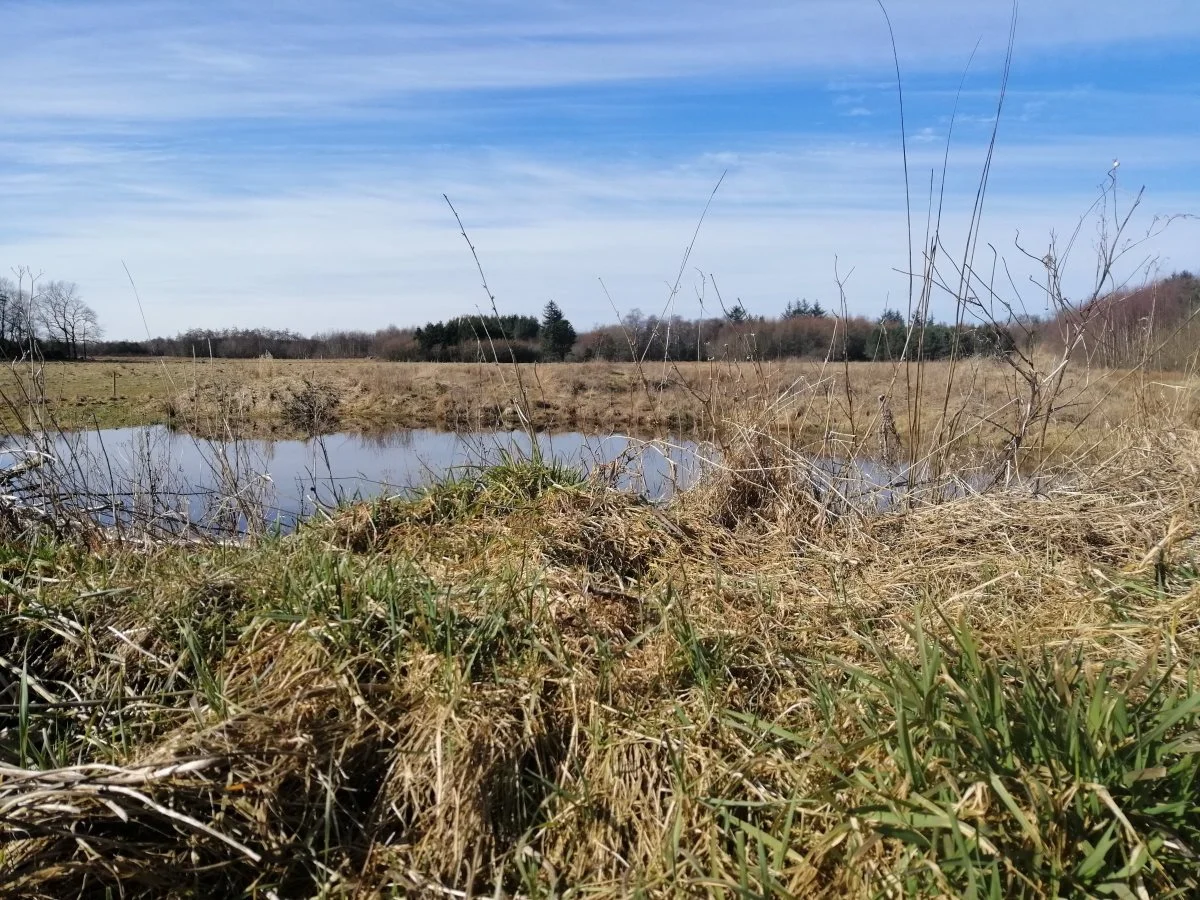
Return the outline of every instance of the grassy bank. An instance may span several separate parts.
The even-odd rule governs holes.
[[[46,364],[36,384],[28,367],[0,370],[0,391],[14,402],[0,410],[7,428],[30,418],[29,396],[45,396],[43,419],[67,428],[114,427],[163,422],[208,435],[298,436],[310,428],[368,431],[416,427],[480,430],[520,426],[524,413],[536,428],[604,433],[620,431],[658,438],[676,432],[724,442],[740,427],[775,434],[806,453],[876,453],[883,396],[905,441],[929,445],[951,422],[956,450],[987,455],[1001,450],[1028,415],[1029,399],[1015,369],[1002,361],[981,359],[921,365],[918,385],[905,367],[888,363],[825,364],[812,362],[680,364],[671,366],[594,363],[521,366],[520,384],[514,368],[482,364],[414,364],[370,361],[218,360],[119,360]],[[1046,444],[1059,456],[1110,453],[1114,424],[1131,421],[1198,423],[1200,381],[1187,374],[1069,368],[1056,384],[1055,360],[1046,358],[1040,379],[1055,386]]]
[[[1121,432],[1119,455],[1075,471],[1048,494],[1007,491],[859,516],[766,469],[724,472],[661,509],[561,470],[515,462],[438,486],[417,500],[357,507],[255,547],[151,547],[22,536],[8,529],[0,558],[0,892],[16,896],[677,896],[757,897],[866,896],[1193,896],[1199,891],[1200,581],[1195,559],[1200,433],[1181,427]]]

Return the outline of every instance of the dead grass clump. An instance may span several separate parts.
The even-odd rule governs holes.
[[[26,595],[19,607],[0,618],[0,645],[15,650],[20,663],[17,673],[24,673],[32,696],[38,701],[56,704],[80,696],[94,697],[151,695],[186,685],[183,675],[195,662],[190,654],[181,656],[172,650],[172,637],[177,635],[180,624],[171,617],[147,616],[142,609],[129,606],[129,595],[123,591],[70,605],[43,602]],[[0,654],[7,659],[11,673],[15,660],[8,652]],[[16,701],[16,691],[6,692],[6,702]]]
[[[448,477],[426,489],[413,499],[394,499],[353,506],[340,512],[334,519],[335,534],[339,542],[359,552],[392,545],[410,536],[409,531],[430,526],[454,526],[478,519],[502,519],[537,502],[543,495],[581,491],[586,483],[586,475],[572,467],[537,458],[527,460],[504,454],[497,464],[468,470]]]
[[[565,644],[580,654],[590,655],[603,643],[623,644],[633,639],[658,618],[658,611],[648,606],[642,596],[608,586],[602,582],[597,584],[566,585],[551,598],[546,611]]]
[[[450,706],[428,692],[395,720],[395,736],[386,773],[369,818],[377,825],[379,839],[372,849],[375,866],[386,867],[394,861],[399,872],[415,870],[444,883],[472,884],[477,890],[494,883],[496,874],[537,824],[541,809],[561,772],[561,766],[572,742],[553,697],[554,686],[526,676],[514,684],[478,686]]]
[[[879,543],[879,556],[897,567],[920,564],[933,570],[968,557],[976,566],[983,560],[1034,560],[1039,564],[1069,559],[1079,566],[1112,565],[1125,561],[1141,545],[1158,517],[1171,514],[1166,509],[1146,510],[1146,519],[1131,514],[1135,511],[1112,496],[1054,489],[1045,495],[1035,497],[1016,492],[965,497],[899,515],[878,517],[863,524],[867,534]]]
[[[614,576],[619,580],[636,580],[643,577],[659,562],[669,546],[687,543],[695,535],[637,496],[601,488],[585,492],[557,495],[538,508],[536,523],[540,549],[549,561],[566,569],[579,570],[599,576]]]
[[[278,890],[290,896],[301,886],[335,879],[363,862],[354,857],[364,813],[383,774],[381,719],[364,714],[362,697],[353,683],[336,677],[325,653],[300,630],[255,633],[248,652],[214,674],[221,691],[208,699],[200,688],[190,721],[161,733],[121,767],[88,764],[35,771],[9,766],[0,771],[0,806],[11,835],[25,838],[7,849],[0,887],[21,896],[72,896],[83,883],[124,893],[226,895],[254,889]],[[178,868],[179,854],[190,861],[186,871]]]
[[[304,433],[313,435],[331,432],[337,428],[341,420],[340,412],[341,398],[338,388],[331,384],[312,380],[305,378],[298,389],[294,389],[281,401],[281,415],[286,425]]]
[[[11,828],[33,837],[8,856],[7,888],[17,895],[56,897],[75,893],[74,885],[86,883],[132,894],[228,896],[261,887],[292,893],[354,872],[363,861],[355,855],[364,800],[369,803],[371,783],[379,780],[380,745],[376,737],[341,720],[339,697],[324,691],[302,693],[295,704],[320,711],[319,728],[300,718],[286,722],[275,709],[270,716],[245,715],[222,722],[220,731],[177,740],[179,755],[170,759],[152,759],[115,769],[86,766],[41,772],[0,769],[4,782],[0,795]],[[180,852],[190,861],[186,870],[179,868]]]
[[[1186,558],[1187,541],[1195,532],[1196,500],[1200,486],[1191,463],[1175,461],[1176,448],[1144,449],[1124,455],[1117,474],[1106,467],[1073,473],[1075,482],[1031,493],[1028,486],[963,497],[941,503],[864,518],[841,553],[848,564],[843,577],[853,586],[845,616],[877,623],[879,640],[908,643],[902,628],[915,603],[951,621],[967,622],[989,645],[1018,652],[1034,634],[1045,644],[1076,640],[1107,632],[1113,610],[1098,588],[1108,573],[1120,573],[1119,577],[1162,578],[1171,561]],[[1150,472],[1164,472],[1164,480],[1155,484]]]
[[[455,394],[439,392],[433,404],[433,410],[439,423],[444,423],[445,427],[451,430],[468,429],[481,426],[474,414],[469,401],[465,401]]]
[[[688,493],[688,504],[705,510],[712,520],[728,530],[746,527],[757,530],[783,528],[790,532],[805,531],[819,523],[828,510],[821,502],[807,468],[796,455],[770,436],[757,432],[745,432],[742,440],[732,441],[724,451],[718,469],[695,490]]]
[[[381,547],[392,529],[410,522],[429,521],[428,517],[415,508],[413,504],[393,499],[385,499],[372,502],[354,504],[338,510],[333,516],[331,524],[333,543],[356,553],[366,553]]]

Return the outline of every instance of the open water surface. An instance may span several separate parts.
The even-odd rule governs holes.
[[[0,501],[40,514],[65,506],[84,511],[106,525],[133,525],[153,532],[179,535],[199,530],[229,535],[272,528],[290,531],[303,519],[348,501],[409,495],[447,476],[466,473],[510,457],[531,458],[530,436],[521,430],[465,433],[415,429],[376,435],[342,433],[306,440],[206,440],[160,426],[66,433],[46,438],[40,447],[27,437],[0,443]],[[616,466],[616,486],[658,502],[690,486],[721,459],[712,447],[684,439],[645,441],[620,435],[598,436],[569,432],[537,435],[542,458],[589,472],[600,466]],[[793,474],[818,501],[862,510],[886,510],[909,497],[923,503],[989,487],[986,475],[944,479],[931,486],[900,468],[871,461],[796,457]],[[3,474],[39,454],[49,462],[16,478]]]
[[[44,449],[54,457],[53,470],[59,492],[66,492],[79,505],[87,504],[106,524],[136,513],[165,521],[218,523],[224,529],[246,530],[250,516],[262,515],[268,525],[288,530],[318,510],[350,500],[409,494],[449,475],[500,461],[506,456],[531,457],[530,437],[522,431],[459,433],[419,429],[395,431],[384,435],[341,433],[305,440],[206,440],[158,426],[69,433],[55,437]],[[600,465],[618,463],[618,486],[658,501],[693,483],[708,455],[692,440],[645,442],[620,435],[595,436],[572,432],[537,435],[542,457],[589,471]],[[30,456],[29,441],[13,441],[0,446],[0,470]],[[37,490],[37,470],[25,477],[25,486]]]

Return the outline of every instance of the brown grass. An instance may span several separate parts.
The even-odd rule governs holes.
[[[855,363],[847,367],[807,362],[685,364],[653,367],[642,375],[634,365],[599,363],[524,366],[529,404],[520,396],[511,367],[477,364],[425,364],[354,361],[107,360],[46,365],[44,379],[48,415],[64,427],[118,426],[162,422],[210,434],[295,435],[293,409],[297,396],[313,385],[338,397],[337,414],[325,427],[364,431],[417,427],[478,430],[520,426],[522,407],[536,428],[604,433],[618,431],[656,437],[674,434],[726,442],[741,430],[774,435],[793,448],[836,455],[878,454],[882,396],[887,398],[902,444],[913,430],[903,369],[886,363]],[[1196,424],[1200,380],[1177,374],[1071,368],[1053,412],[1047,444],[1063,457],[1084,451],[1109,452],[1114,425],[1135,420],[1152,428],[1163,422]],[[946,403],[947,363],[924,364],[925,389],[916,408],[923,445],[934,439],[945,406],[954,426],[956,452],[994,454],[1006,443],[1022,412],[1011,368],[998,360],[971,360],[959,365]],[[5,370],[0,387],[8,397],[32,390],[24,370]],[[4,409],[10,428],[16,423],[14,409]],[[117,372],[117,399],[112,396],[112,373]]]
[[[260,548],[132,552],[115,545],[83,557],[69,548],[42,548],[38,568],[10,558],[0,634],[21,656],[35,698],[53,705],[78,696],[97,705],[36,711],[24,765],[0,765],[0,812],[11,830],[0,842],[0,889],[31,897],[74,896],[109,887],[128,896],[463,896],[553,896],[575,886],[591,896],[873,896],[935,870],[865,812],[880,800],[857,777],[888,780],[897,764],[886,748],[894,722],[868,729],[842,665],[883,676],[886,653],[912,659],[917,620],[949,641],[950,623],[969,630],[990,658],[1019,659],[1079,647],[1091,678],[1113,656],[1183,683],[1200,638],[1192,542],[1200,484],[1200,432],[1127,432],[1120,456],[1041,496],[1006,491],[873,516],[818,517],[809,499],[768,478],[752,498],[722,478],[662,509],[597,484],[557,483],[513,465],[476,483],[450,482],[418,500],[349,508],[330,523]],[[1009,812],[994,794],[974,792],[958,811],[974,828],[1000,828]],[[947,896],[956,882],[934,880],[907,895]],[[1017,867],[998,877],[1009,887],[1021,885]],[[1159,871],[1149,885],[1187,884]],[[0,742],[16,746],[13,714]],[[901,799],[917,789],[908,783],[890,789]],[[1043,842],[1061,839],[1048,819]]]
[[[175,364],[145,380],[166,379],[176,420],[229,433],[283,430],[282,411],[341,416],[336,427],[496,427],[516,407],[539,427],[688,433],[720,444],[719,462],[701,483],[662,506],[541,460],[510,460],[436,484],[420,497],[349,507],[286,538],[223,547],[74,542],[14,528],[0,548],[0,890],[19,896],[473,896],[718,897],[1074,895],[1118,886],[1132,896],[1200,890],[1193,862],[1200,821],[1190,797],[1200,768],[1198,500],[1200,465],[1194,382],[1142,373],[1068,371],[1047,418],[1016,457],[1004,449],[1022,414],[1010,370],[997,360],[960,363],[947,398],[944,366],[924,368],[925,393],[910,405],[902,371],[885,365],[729,364],[645,370],[601,364],[530,367],[517,397],[512,372],[486,366],[276,362]],[[906,472],[903,499],[878,510],[820,479],[819,463],[878,452],[881,437],[910,459],[937,447],[923,473]],[[1047,477],[1003,482],[1006,464]]]

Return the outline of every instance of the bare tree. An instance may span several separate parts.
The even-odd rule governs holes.
[[[63,347],[65,352],[69,354],[69,309],[75,285],[60,281],[52,281],[43,288],[37,312],[40,323],[51,340],[59,342]]]
[[[49,337],[62,345],[63,352],[72,359],[80,358],[80,346],[90,340],[94,340],[101,334],[96,312],[84,302],[75,282],[53,281],[44,288],[39,296],[37,311],[41,322]]]
[[[87,344],[98,340],[104,336],[104,328],[99,322],[96,312],[89,306],[83,305],[76,327],[72,333],[72,341],[75,348],[77,358],[87,358]]]
[[[20,266],[12,269],[17,278],[15,289],[5,305],[5,315],[6,339],[22,347],[22,352],[36,352],[37,329],[41,321],[39,310],[42,298],[38,283],[42,276],[42,272],[36,272],[27,266]]]
[[[0,343],[9,340],[9,329],[10,307],[16,304],[18,296],[17,286],[8,278],[0,277]]]

